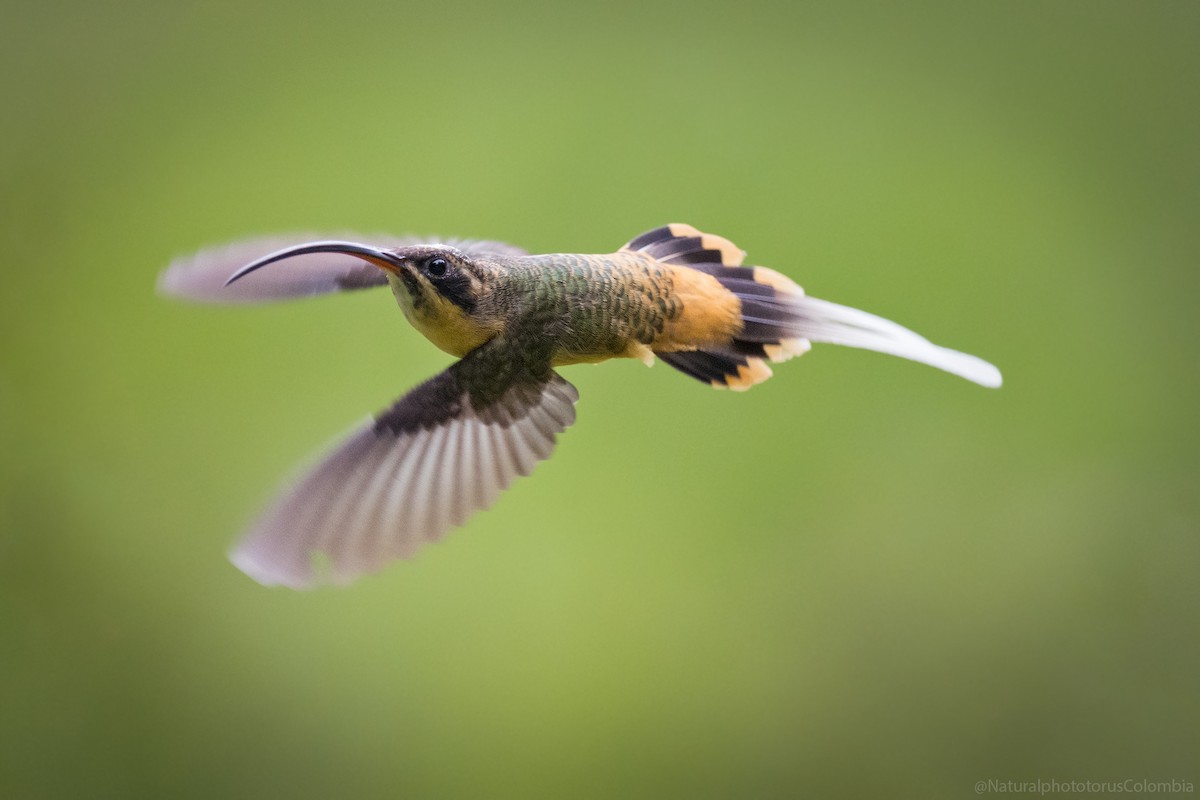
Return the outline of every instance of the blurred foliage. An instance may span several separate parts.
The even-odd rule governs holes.
[[[0,236],[6,255],[0,326],[0,797],[966,796],[978,779],[1200,779],[1197,399],[1200,6],[1186,2],[743,4],[70,3],[8,3],[0,46]],[[264,590],[229,566],[222,551],[298,460],[446,363],[379,292],[246,310],[186,306],[154,295],[155,274],[176,253],[263,231],[358,229],[504,238],[537,251],[604,251],[669,220],[723,234],[822,297],[872,310],[1001,366],[1007,385],[994,393],[910,362],[822,346],[747,395],[711,392],[666,368],[627,362],[569,369],[582,394],[578,420],[552,460],[441,546],[344,591]]]

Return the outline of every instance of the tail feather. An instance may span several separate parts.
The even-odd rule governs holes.
[[[1002,385],[1002,374],[995,366],[977,357],[936,345],[916,333],[893,322],[863,311],[810,297],[799,297],[792,301],[798,318],[788,323],[789,330],[814,342],[823,342],[861,348],[897,356],[938,368],[986,387],[996,388]]]
[[[766,360],[780,362],[806,352],[814,341],[877,351],[933,366],[987,387],[999,387],[1003,380],[997,367],[975,356],[941,347],[899,324],[864,311],[807,296],[790,278],[767,268],[742,266],[743,252],[726,239],[701,232],[689,225],[673,224],[649,232],[631,241],[624,249],[645,253],[663,262],[675,264],[711,275],[740,301],[741,329],[727,342],[719,346],[701,345],[695,350],[657,353],[664,361],[688,375],[718,387],[745,389],[771,376]]]
[[[713,264],[734,267],[741,264],[745,254],[730,241],[722,237],[701,232],[692,226],[680,223],[674,223],[645,233],[626,244],[622,250],[646,253],[665,263],[688,264]]]
[[[751,357],[729,350],[710,348],[704,350],[663,352],[657,354],[663,361],[687,375],[718,388],[728,388],[738,391],[744,390],[772,376],[772,370],[761,357]]]
[[[723,382],[726,375],[737,374],[738,367],[744,365],[745,361],[735,354],[731,354],[718,351],[684,351],[659,353],[659,357],[665,362],[688,375],[704,382]]]

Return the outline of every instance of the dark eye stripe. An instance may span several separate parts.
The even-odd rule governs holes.
[[[442,276],[438,277],[430,273],[432,280],[432,289],[444,298],[469,313],[474,310],[476,303],[470,275],[461,268],[448,268]]]

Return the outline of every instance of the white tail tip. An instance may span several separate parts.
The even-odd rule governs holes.
[[[796,334],[815,342],[824,342],[872,350],[927,364],[989,388],[999,388],[1002,384],[1002,374],[993,364],[971,355],[939,346],[903,326],[864,311],[806,296],[790,298],[801,319],[793,324]]]

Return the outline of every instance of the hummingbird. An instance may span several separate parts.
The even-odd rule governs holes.
[[[772,376],[770,365],[804,354],[814,342],[869,349],[927,364],[987,387],[1001,386],[999,369],[977,357],[938,346],[903,326],[864,311],[810,297],[792,279],[767,267],[744,265],[745,252],[726,239],[677,222],[644,233],[611,254],[531,254],[516,246],[494,241],[381,236],[326,239],[252,239],[174,261],[159,278],[162,292],[187,299],[223,303],[253,303],[388,285],[407,321],[438,348],[460,359],[359,426],[279,496],[229,554],[236,566],[262,584],[306,588],[322,583],[345,584],[416,552],[492,504],[500,492],[552,454],[558,435],[574,423],[578,392],[557,370],[561,367],[622,357],[662,362],[711,387],[744,391]]]

